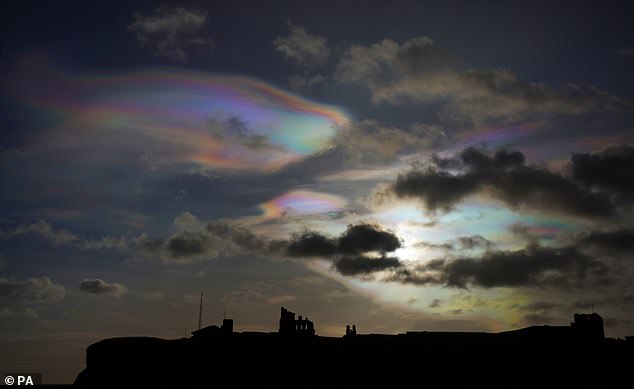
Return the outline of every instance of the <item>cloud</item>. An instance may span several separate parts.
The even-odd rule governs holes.
[[[100,295],[105,295],[112,296],[116,298],[120,298],[124,295],[129,293],[129,290],[123,284],[117,283],[109,283],[97,278],[98,279],[83,279],[79,285],[79,289],[84,292],[91,294]]]
[[[320,36],[308,34],[303,27],[294,25],[289,22],[289,34],[284,37],[278,37],[273,40],[273,44],[276,50],[282,54],[286,59],[290,59],[302,66],[309,67],[323,65],[327,60],[330,54],[326,38]]]
[[[34,223],[28,224],[22,224],[12,229],[0,230],[0,240],[12,238],[27,235],[36,235],[46,240],[56,247],[63,246],[71,246],[81,250],[101,250],[105,249],[120,250],[125,250],[136,243],[137,238],[116,237],[106,236],[95,239],[89,239],[83,238],[65,229],[56,229],[50,222],[40,219]]]
[[[593,153],[574,153],[571,158],[572,166],[573,178],[590,186],[630,194],[634,193],[634,181],[632,178],[632,172],[634,172],[634,145],[621,145],[609,147],[599,152]]]
[[[39,316],[37,310],[31,307],[14,307],[4,306],[0,308],[0,318],[3,317],[23,315],[32,318],[36,318]]]
[[[61,302],[64,298],[66,294],[65,288],[61,285],[53,283],[49,277],[30,278],[22,281],[4,278],[0,278],[0,301],[7,305],[42,304],[53,304]]]
[[[388,269],[400,267],[401,264],[397,257],[386,257],[384,256],[377,258],[362,256],[357,256],[351,257],[345,256],[335,260],[334,265],[335,269],[341,274],[346,276],[365,275]]]
[[[135,247],[139,248],[138,254],[144,259],[152,261],[159,261],[165,264],[182,264],[211,259],[221,256],[235,255],[248,253],[252,254],[267,255],[275,254],[287,246],[285,242],[270,242],[256,235],[248,229],[222,221],[206,222],[201,221],[195,216],[189,212],[181,212],[172,222],[178,231],[167,238],[151,238],[145,235],[135,239]]]
[[[213,245],[211,241],[211,237],[207,235],[199,233],[194,233],[184,232],[173,236],[168,239],[165,246],[167,250],[172,256],[177,258],[182,257],[187,257],[202,254],[211,249]]]
[[[356,165],[367,165],[380,164],[393,161],[402,154],[417,152],[423,149],[429,149],[447,144],[448,138],[443,127],[436,125],[429,125],[421,123],[415,123],[405,126],[395,126],[368,119],[361,121],[353,122],[340,128],[332,143],[344,151],[349,164]]]
[[[461,236],[455,239],[447,241],[443,243],[433,243],[422,241],[415,243],[413,247],[435,249],[448,251],[457,250],[472,250],[483,249],[487,250],[492,248],[496,245],[487,239],[480,235],[473,235],[469,236]]]
[[[313,231],[306,231],[293,237],[288,245],[287,252],[288,255],[294,257],[317,257],[328,258],[334,256],[338,251],[337,241]]]
[[[64,229],[59,229],[55,230],[49,222],[40,219],[36,222],[31,224],[23,224],[13,229],[0,231],[0,239],[6,239],[18,236],[34,234],[39,236],[45,239],[55,246],[61,246],[70,244],[79,241],[79,237]]]
[[[257,150],[267,148],[277,148],[269,142],[269,138],[265,135],[257,133],[249,128],[245,122],[238,117],[231,116],[229,117],[216,117],[208,119],[207,124],[211,131],[211,136],[221,141],[227,141],[242,145],[250,149]]]
[[[114,250],[125,250],[129,248],[130,244],[134,242],[137,238],[116,237],[105,236],[97,239],[84,239],[76,245],[77,247],[83,250],[101,250],[105,249]]]
[[[425,36],[410,39],[401,46],[396,42],[390,39],[385,39],[378,43],[367,46],[356,45],[348,49],[342,56],[335,70],[335,79],[344,83],[362,84],[367,81],[371,83],[370,89],[390,80],[394,81],[408,73],[415,72],[443,67],[451,61],[451,56],[443,50],[438,48],[430,38]]]
[[[576,238],[576,244],[593,248],[597,248],[605,252],[612,253],[616,252],[631,253],[634,249],[634,230],[630,229],[617,229],[619,230],[599,231],[593,231],[580,233]]]
[[[222,221],[212,222],[203,222],[189,212],[183,212],[174,219],[173,223],[177,230],[174,234],[166,238],[154,238],[144,234],[134,237],[113,237],[107,236],[95,239],[86,239],[63,229],[55,229],[48,221],[40,220],[31,224],[23,224],[12,229],[0,230],[0,240],[26,235],[33,234],[40,236],[50,242],[55,246],[68,246],[81,250],[117,250],[134,253],[144,259],[166,263],[188,263],[198,260],[213,258],[222,255],[227,255],[243,253],[253,253],[266,255],[278,253],[280,249],[279,242],[267,242],[246,229]]]
[[[180,264],[189,263],[202,260],[215,258],[221,254],[227,245],[216,237],[205,232],[197,232],[184,231],[173,234],[167,238],[152,238],[145,236],[140,240],[140,247],[138,254],[141,258],[152,262],[156,261],[166,264]]]
[[[357,225],[349,225],[346,230],[339,238],[339,251],[343,254],[358,254],[370,252],[378,252],[384,254],[395,250],[401,247],[401,242],[392,232],[381,230],[378,226],[370,224],[359,224]]]
[[[254,234],[247,229],[220,222],[202,223],[190,213],[184,213],[175,218],[175,224],[187,227],[197,232],[181,231],[164,240],[145,240],[145,246],[148,251],[147,256],[158,257],[165,263],[186,263],[194,260],[241,252],[267,256],[283,256],[297,258],[323,258],[332,260],[334,268],[342,274],[347,275],[366,274],[400,266],[398,258],[387,257],[386,253],[393,251],[402,246],[400,240],[391,232],[382,230],[378,226],[364,223],[351,225],[337,238],[328,237],[318,232],[308,230],[295,234],[288,240],[266,240]]]
[[[593,111],[620,108],[631,104],[592,86],[583,87],[570,83],[554,89],[542,83],[531,83],[520,80],[511,71],[503,69],[465,69],[458,65],[458,61],[438,46],[427,36],[411,38],[401,45],[389,39],[367,46],[354,45],[344,53],[336,67],[334,78],[341,83],[360,85],[369,88],[374,103],[400,104],[404,102],[425,103],[437,102],[443,104],[452,116],[476,122],[497,118],[516,120],[532,114],[577,114]]]
[[[461,172],[457,174],[434,167],[429,167],[423,170],[417,169],[398,176],[391,189],[398,198],[419,198],[430,211],[441,210],[449,210],[467,196],[480,193],[501,201],[511,208],[526,211],[539,210],[592,218],[605,218],[616,216],[617,211],[608,194],[588,190],[572,180],[558,173],[539,167],[524,164],[524,156],[519,152],[499,151],[492,155],[470,147],[461,152],[458,162],[462,167]]]
[[[437,308],[441,306],[442,302],[442,300],[437,298],[435,300],[434,298],[430,304],[429,303],[429,308]]]
[[[265,253],[273,249],[270,247],[270,243],[259,237],[249,230],[245,228],[224,222],[211,222],[206,224],[206,231],[223,240],[231,243],[236,247],[253,252],[258,252]]]
[[[391,252],[401,247],[401,243],[397,236],[390,232],[382,230],[376,225],[363,223],[355,225],[349,225],[345,231],[337,238],[328,237],[313,231],[306,231],[300,234],[296,234],[287,244],[286,255],[299,258],[319,257],[333,260],[333,268],[341,274],[348,276],[364,275],[388,269],[400,267],[401,263],[398,258],[385,256],[387,252]],[[369,255],[377,252],[379,256]]]
[[[486,288],[499,287],[543,287],[547,286],[563,288],[584,286],[589,285],[593,282],[606,282],[609,268],[603,263],[584,254],[574,247],[542,247],[535,245],[528,245],[524,249],[515,251],[489,251],[479,258],[453,258],[433,260],[424,265],[420,265],[412,269],[403,269],[394,273],[388,280],[422,285],[427,284],[443,284],[450,287],[465,288],[472,286],[478,286]]]
[[[463,236],[458,238],[459,247],[464,250],[469,250],[479,248],[490,249],[495,245],[490,241],[480,235],[473,235],[471,236]]]
[[[293,236],[287,245],[287,255],[294,257],[322,257],[326,258],[338,255],[346,256],[364,254],[372,252],[380,253],[382,255],[395,250],[401,246],[401,243],[397,236],[390,232],[382,230],[378,226],[371,224],[362,223],[354,225],[348,225],[347,229],[337,238],[331,238],[314,231],[306,231],[300,234]]]
[[[134,21],[127,27],[127,31],[134,33],[140,45],[151,49],[156,56],[166,57],[176,61],[183,62],[188,61],[188,52],[192,49],[209,52],[213,47],[213,43],[205,31],[206,29],[208,15],[206,11],[196,10],[189,10],[182,7],[169,8],[165,5],[155,9],[152,14],[134,13]]]

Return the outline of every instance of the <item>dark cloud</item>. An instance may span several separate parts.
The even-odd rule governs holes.
[[[510,151],[503,149],[490,156],[480,150],[473,148],[468,148],[461,151],[460,158],[466,167],[473,171],[485,171],[502,170],[521,167],[525,164],[525,157],[520,151]]]
[[[313,231],[306,231],[300,234],[296,234],[286,245],[286,255],[301,258],[320,257],[332,260],[334,268],[340,273],[347,276],[366,275],[383,270],[400,267],[401,263],[397,258],[384,255],[402,246],[400,240],[392,233],[381,229],[375,225],[362,223],[355,225],[349,225],[346,230],[337,238],[332,238]],[[368,253],[381,253],[379,257],[368,255]]]
[[[22,281],[4,278],[0,278],[0,298],[2,302],[8,305],[25,304],[49,304],[58,303],[63,300],[66,294],[66,289],[61,285],[53,283],[49,277],[40,277],[38,278],[29,278]]]
[[[171,255],[175,257],[187,257],[202,254],[206,251],[209,244],[209,237],[203,234],[196,233],[183,232],[168,239],[166,243],[166,248]]]
[[[406,284],[420,285],[441,284],[443,283],[442,279],[439,277],[443,275],[436,272],[431,272],[424,266],[415,266],[414,268],[400,267],[395,269],[392,274],[389,275],[383,280],[387,282],[396,282]],[[440,263],[442,267],[442,260],[439,260]],[[429,262],[437,262],[436,260]]]
[[[159,260],[164,263],[184,263],[215,258],[221,255],[235,255],[249,253],[259,255],[276,255],[282,253],[289,244],[285,241],[269,241],[258,236],[248,229],[223,221],[205,222],[201,221],[195,216],[188,212],[183,212],[172,221],[178,232],[165,239],[157,239],[144,236],[135,240],[135,244],[141,248],[140,253],[143,258],[151,260]]]
[[[239,118],[234,116],[228,117],[216,117],[207,119],[207,124],[211,131],[211,136],[219,140],[234,142],[242,145],[248,148],[256,150],[266,148],[276,148],[270,142],[268,137],[258,133],[249,128],[244,121]]]
[[[475,235],[471,236],[467,236],[459,237],[458,240],[461,249],[469,250],[479,248],[489,249],[489,248],[493,247],[494,243],[479,235]]]
[[[634,230],[628,229],[618,229],[620,230],[604,231],[594,231],[582,233],[578,235],[576,240],[578,244],[597,248],[609,252],[620,252],[631,253],[634,249]]]
[[[437,243],[433,243],[424,241],[420,241],[416,243],[415,242],[414,247],[421,248],[427,248],[445,250],[454,250],[455,248],[453,242]]]
[[[433,260],[424,265],[420,265],[411,269],[400,269],[390,276],[389,281],[418,284],[443,284],[450,287],[465,288],[472,286],[478,286],[487,288],[496,287],[516,287],[520,286],[537,287],[551,286],[556,287],[577,287],[585,283],[589,284],[597,280],[606,281],[608,273],[608,267],[601,262],[585,255],[573,247],[566,247],[554,248],[529,245],[525,249],[514,251],[488,251],[480,258],[457,258]]]
[[[206,32],[207,19],[208,15],[206,11],[187,9],[180,7],[170,8],[165,5],[155,9],[152,14],[134,13],[134,21],[127,27],[127,31],[134,33],[140,45],[151,49],[155,55],[169,58],[176,61],[183,62],[188,60],[189,51],[193,49],[210,52],[213,47],[213,43]]]
[[[288,245],[287,252],[289,256],[296,257],[317,257],[328,258],[338,254],[337,240],[327,237],[316,232],[308,231],[294,236]]]
[[[393,192],[400,198],[412,197],[421,199],[429,210],[448,210],[467,196],[478,193],[484,193],[503,202],[513,209],[549,211],[585,217],[609,217],[617,215],[616,209],[608,195],[588,190],[567,177],[540,167],[524,165],[524,155],[518,151],[511,152],[503,150],[491,155],[473,148],[467,148],[458,157],[463,167],[461,173],[455,174],[432,167],[423,170],[419,169],[400,175],[392,186]]]
[[[480,184],[473,176],[455,176],[447,172],[439,171],[430,169],[426,170],[415,170],[399,176],[393,186],[393,191],[398,197],[405,198],[409,198],[413,197],[421,199],[429,210],[450,210],[453,206],[461,201],[465,197],[476,192],[479,188]]]
[[[440,299],[434,299],[429,305],[430,308],[437,308],[441,306],[442,302],[442,300]]]
[[[395,235],[390,232],[381,230],[377,226],[369,224],[359,224],[357,225],[349,225],[346,230],[339,238],[339,251],[343,254],[357,254],[374,251],[383,253],[393,251],[401,247],[401,242]]]
[[[442,243],[433,243],[421,241],[416,243],[414,247],[448,250],[464,250],[485,249],[489,249],[493,247],[494,243],[485,238],[480,235],[473,235],[471,236],[461,236],[454,240],[452,240]]]
[[[266,251],[268,246],[267,242],[262,239],[246,228],[235,226],[225,222],[214,222],[206,224],[205,231],[225,241],[230,242],[234,245],[243,249],[255,252],[261,252]]]
[[[486,253],[482,259],[462,258],[445,262],[444,276],[447,285],[463,288],[470,284],[486,287],[507,286],[535,286],[552,284],[563,286],[568,284],[571,279],[584,279],[589,272],[601,275],[607,271],[605,265],[582,254],[574,248],[557,248],[527,247],[526,249],[517,251],[498,251]]]
[[[287,254],[296,257],[330,257],[336,255],[341,255],[345,256],[356,255],[372,252],[378,252],[382,254],[393,251],[402,246],[397,236],[390,232],[382,230],[376,225],[362,223],[355,225],[349,225],[346,230],[337,238],[331,238],[314,231],[308,231],[295,235],[288,244]]]
[[[104,281],[100,279],[83,279],[79,285],[79,289],[84,292],[91,294],[102,295],[109,295],[118,298],[128,293],[129,291],[123,284],[117,283],[109,283]]]
[[[590,186],[607,189],[630,194],[634,193],[634,145],[623,145],[606,148],[605,150],[595,153],[574,153],[571,158],[572,164],[573,178]]]
[[[384,257],[374,258],[363,256],[358,256],[350,257],[344,256],[334,262],[334,266],[339,273],[346,276],[365,275],[388,269],[400,267],[401,265],[400,261],[394,257]]]

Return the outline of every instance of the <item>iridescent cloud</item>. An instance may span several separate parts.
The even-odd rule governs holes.
[[[150,69],[104,76],[84,76],[56,73],[43,79],[37,86],[32,81],[20,86],[20,102],[48,112],[56,125],[32,138],[31,148],[39,151],[87,156],[91,160],[101,159],[106,161],[122,156],[150,159],[157,164],[174,163],[199,165],[215,169],[242,169],[273,170],[329,146],[338,126],[345,124],[348,120],[347,114],[338,108],[312,102],[266,83],[250,78],[212,74],[179,69]]]
[[[310,215],[321,214],[329,212],[335,212],[343,210],[348,202],[342,197],[331,194],[302,190],[295,190],[287,193],[262,204],[259,207],[262,212],[262,218],[267,219],[278,218],[287,213],[302,215]]]

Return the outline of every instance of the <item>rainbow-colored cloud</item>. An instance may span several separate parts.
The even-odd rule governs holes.
[[[299,215],[313,215],[344,210],[348,202],[344,198],[336,195],[305,190],[296,190],[277,197],[260,205],[259,207],[262,213],[262,218],[267,219],[279,218],[287,213]]]
[[[199,165],[215,169],[242,169],[273,170],[329,146],[338,128],[349,120],[347,114],[338,108],[316,103],[263,82],[250,78],[220,75],[180,69],[153,69],[103,76],[75,76],[58,73],[36,86],[32,84],[22,88],[21,102],[49,112],[57,126],[34,137],[31,146],[35,150],[60,154],[83,155],[92,160],[99,159],[107,161],[114,157],[128,157],[151,160],[156,164],[170,164]]]

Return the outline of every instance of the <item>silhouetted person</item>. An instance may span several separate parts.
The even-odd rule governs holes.
[[[348,336],[350,335],[350,330],[351,332],[350,325],[346,325],[346,331],[345,335]]]

